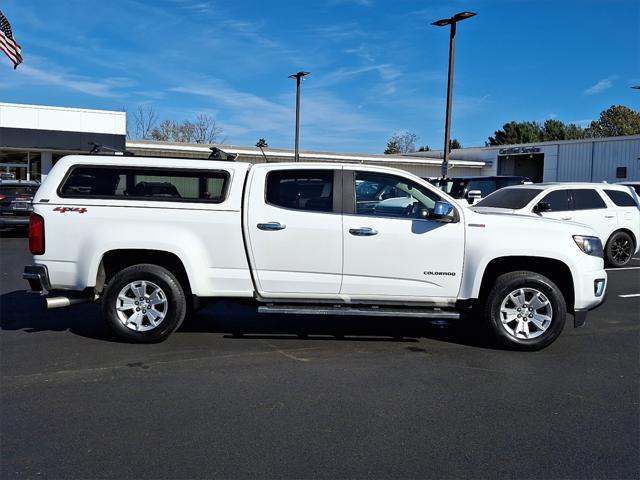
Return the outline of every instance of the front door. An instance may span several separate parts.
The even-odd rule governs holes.
[[[245,231],[248,235],[249,247],[253,270],[259,292],[266,297],[292,297],[303,295],[310,299],[312,295],[338,296],[340,288],[342,275],[342,217],[338,200],[342,191],[338,168],[334,166],[306,168],[276,167],[270,164],[269,168],[253,167],[251,175]]]
[[[427,300],[445,297],[452,298],[458,295],[461,280],[464,252],[464,222],[444,223],[434,220],[419,218],[420,211],[432,209],[439,196],[434,190],[398,175],[368,171],[356,171],[344,169],[344,176],[345,192],[356,190],[349,205],[345,194],[343,229],[344,247],[344,264],[341,294],[357,298],[386,298],[390,300]]]

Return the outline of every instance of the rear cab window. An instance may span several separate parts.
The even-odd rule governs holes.
[[[193,202],[220,203],[225,200],[229,184],[230,175],[226,171],[159,168],[155,167],[97,166],[76,166],[71,168],[58,190],[58,195],[63,198],[107,199]]]
[[[266,202],[271,205],[288,209],[317,212],[334,212],[334,169],[293,169],[291,170],[277,170],[268,172],[266,182]]]
[[[479,207],[486,207],[510,209],[518,210],[525,207],[538,195],[543,191],[539,189],[519,188],[508,188],[508,187],[496,191],[479,202],[474,206]]]

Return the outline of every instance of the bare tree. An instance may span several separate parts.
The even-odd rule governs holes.
[[[128,134],[133,134],[136,139],[150,139],[152,136],[152,132],[155,128],[158,118],[158,114],[151,105],[138,105],[133,114],[133,125],[132,132],[128,132]]]
[[[194,131],[194,139],[196,143],[218,143],[219,138],[222,133],[222,129],[217,125],[217,121],[212,116],[205,114],[199,114],[196,118],[194,125],[193,123]]]
[[[384,154],[405,153],[416,152],[416,142],[418,137],[415,133],[409,132],[400,132],[393,135],[389,140]]]
[[[171,120],[163,120],[158,127],[154,128],[150,134],[151,138],[157,141],[174,141],[175,133],[177,126],[175,122]]]

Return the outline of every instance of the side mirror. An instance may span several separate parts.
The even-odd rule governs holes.
[[[551,207],[549,203],[545,202],[540,202],[533,207],[533,212],[536,213],[542,213],[551,211]]]
[[[443,222],[455,222],[456,213],[455,208],[450,203],[443,201],[436,201],[433,210],[431,214],[431,218]]]
[[[478,200],[482,198],[482,192],[479,190],[471,190],[467,193],[466,197],[469,204],[473,204],[476,200]]]

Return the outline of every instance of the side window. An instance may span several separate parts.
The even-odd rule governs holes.
[[[192,202],[220,203],[224,201],[229,178],[229,174],[223,171],[187,170],[135,167],[123,167],[115,166],[95,167],[79,166],[72,169],[58,191],[61,197],[86,198],[101,198],[151,200],[167,201],[174,200]]]
[[[574,189],[572,192],[574,203],[574,210],[580,210],[597,209],[606,208],[606,205],[604,201],[597,192],[593,189]]]
[[[496,180],[492,179],[480,179],[476,180],[471,180],[469,183],[468,191],[477,190],[481,190],[481,196],[484,197],[488,195],[498,189]]]
[[[268,173],[266,183],[266,202],[272,205],[290,209],[320,212],[333,212],[333,189],[334,170],[317,170],[295,169],[293,170],[277,170]]]
[[[615,205],[623,207],[633,207],[637,206],[636,202],[631,195],[625,192],[616,190],[610,190],[604,189],[605,192],[609,198],[613,201]]]
[[[548,203],[550,206],[552,212],[565,211],[569,210],[569,198],[567,190],[556,190],[546,195],[540,202]]]
[[[401,177],[392,175],[367,172],[356,172],[355,178],[356,208],[356,214],[363,215],[410,218],[414,217],[417,209],[433,209],[436,201],[441,200],[436,194],[424,187]]]

